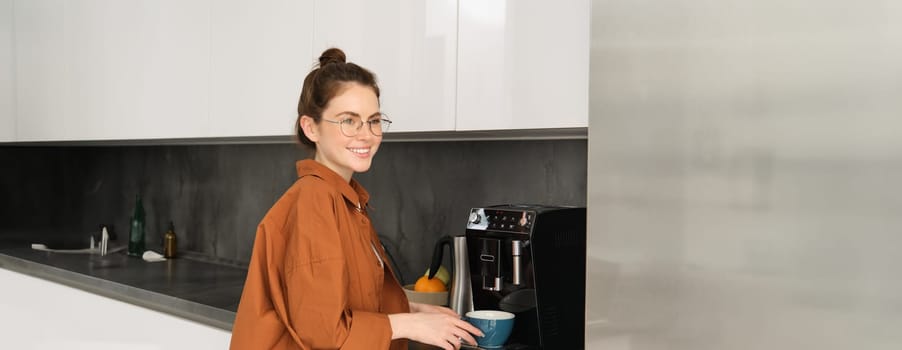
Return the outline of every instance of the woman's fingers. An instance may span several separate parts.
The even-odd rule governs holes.
[[[483,336],[482,332],[477,328],[473,326],[467,322],[459,319],[454,319],[453,322],[454,323],[451,332],[454,338],[460,340],[469,344],[476,344],[476,340],[473,336],[474,333],[479,336]],[[457,345],[459,348],[460,344],[458,341]]]
[[[479,336],[484,336],[480,330],[469,323],[461,319],[455,314],[453,316],[445,313],[440,313],[428,312],[424,313],[410,314],[416,315],[419,320],[416,325],[418,335],[411,338],[416,339],[423,339],[423,342],[448,350],[460,349],[462,342],[472,345],[477,344],[474,335]],[[436,311],[440,309],[435,308]]]
[[[463,329],[470,333],[481,337],[484,336],[483,332],[468,322],[458,319],[457,325],[458,327]]]
[[[455,333],[455,337],[461,341],[465,342],[468,344],[475,345],[476,341],[472,334],[462,329],[458,329]],[[459,342],[458,345],[459,347]]]
[[[451,338],[447,340],[449,344],[454,348],[452,349],[460,349],[461,345],[461,339],[455,336],[452,336]]]

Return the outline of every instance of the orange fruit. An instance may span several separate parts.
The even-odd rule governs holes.
[[[447,287],[440,279],[436,278],[429,279],[428,276],[421,276],[416,282],[414,286],[414,291],[421,292],[442,292],[447,291]]]

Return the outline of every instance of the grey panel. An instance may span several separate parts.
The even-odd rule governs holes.
[[[588,343],[591,349],[664,349],[897,349],[902,347],[902,253],[902,185],[902,36],[902,4],[890,1],[784,0],[734,1],[593,1],[590,98],[588,185],[589,230]]]

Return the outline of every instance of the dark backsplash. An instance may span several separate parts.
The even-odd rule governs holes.
[[[0,162],[5,168],[0,174],[0,240],[30,242],[54,239],[87,244],[89,233],[99,230],[100,224],[113,225],[122,245],[127,241],[128,225],[137,193],[141,194],[147,215],[147,248],[159,250],[160,238],[170,220],[174,223],[181,251],[188,251],[242,264],[249,260],[257,224],[271,206],[296,178],[295,161],[306,157],[306,152],[291,144],[155,146],[68,146],[62,147],[0,146]],[[586,206],[586,140],[524,141],[387,142],[382,145],[370,172],[354,175],[371,193],[371,215],[378,233],[398,264],[406,282],[410,283],[427,268],[434,242],[442,235],[462,234],[469,208],[501,203],[532,203]]]

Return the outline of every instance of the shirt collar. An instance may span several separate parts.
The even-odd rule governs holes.
[[[368,192],[354,179],[347,181],[331,169],[312,159],[301,160],[296,162],[296,167],[299,178],[305,176],[311,175],[320,178],[336,189],[349,201],[360,209],[364,209],[367,205],[369,197]]]

